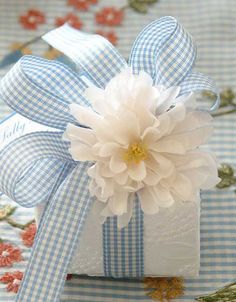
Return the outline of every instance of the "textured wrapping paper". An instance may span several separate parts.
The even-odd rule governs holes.
[[[199,237],[199,206],[195,203],[187,203],[182,205],[178,204],[169,209],[162,209],[158,214],[144,217],[144,259],[145,275],[162,276],[174,276],[179,275],[189,277],[197,276],[199,271],[200,254]],[[87,219],[81,239],[81,243],[74,256],[69,268],[69,273],[84,274],[95,276],[104,276],[103,261],[103,228],[99,221],[99,214],[96,210],[91,210]],[[4,121],[0,126],[0,150],[11,141],[27,133],[48,129],[17,114],[15,114]],[[37,223],[39,224],[41,214],[44,209],[45,205],[42,204],[35,209],[36,219]]]
[[[175,276],[194,277],[198,275],[200,266],[199,227],[199,206],[195,203],[187,203],[182,205],[176,205],[170,209],[162,209],[157,215],[144,216],[144,274],[148,276]],[[69,273],[84,274],[95,276],[104,276],[103,261],[103,229],[99,222],[99,213],[92,209],[88,216],[81,239],[81,244],[77,250],[75,255],[69,268]],[[43,206],[39,206],[36,210],[36,216],[38,222]]]

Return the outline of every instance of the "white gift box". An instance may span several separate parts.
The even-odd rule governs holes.
[[[199,249],[199,206],[195,203],[176,204],[169,209],[161,209],[159,213],[154,215],[144,215],[144,273],[148,276],[179,276],[192,277],[198,275],[200,254]],[[81,274],[85,274],[93,276],[103,276],[103,234],[102,227],[99,221],[99,213],[95,213],[91,210],[85,224],[84,230],[81,236],[81,244],[77,250],[69,269],[69,273]],[[38,224],[41,215],[43,211],[44,205],[36,207],[36,220]]]
[[[152,215],[144,215],[143,221],[144,233],[143,237],[144,251],[144,274],[148,276],[177,276],[192,277],[198,275],[200,263],[200,204],[193,202],[189,203],[176,203],[170,208],[162,208],[159,213]],[[89,213],[81,237],[81,243],[74,256],[69,268],[69,273],[84,274],[95,276],[104,276],[103,241],[103,229],[99,219],[99,213],[93,208]],[[27,133],[49,129],[48,128],[31,121],[17,114],[14,114],[0,124],[0,147],[1,149],[11,141]],[[42,204],[35,209],[37,225],[44,210],[45,204]]]

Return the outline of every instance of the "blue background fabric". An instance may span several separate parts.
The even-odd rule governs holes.
[[[213,77],[220,88],[229,87],[235,88],[236,67],[235,52],[236,46],[235,19],[236,5],[234,1],[189,1],[185,0],[177,1],[160,1],[146,15],[142,16],[132,11],[126,16],[122,27],[118,28],[119,36],[118,48],[124,56],[128,57],[131,45],[136,35],[144,25],[153,20],[164,15],[172,15],[177,18],[193,36],[198,46],[198,56],[196,69]],[[185,296],[175,301],[193,301],[195,297],[219,288],[221,286],[236,279],[235,249],[236,227],[235,219],[236,211],[236,197],[233,188],[228,190],[214,190],[203,193],[201,224],[201,269],[199,278],[186,280]],[[79,277],[67,282],[62,299],[64,301],[151,301],[145,294],[143,282],[104,280],[97,278]],[[36,6],[44,11],[47,6],[47,14],[49,18],[59,14],[66,9],[65,5],[56,1],[20,1],[1,1],[0,8],[1,25],[0,30],[0,56],[6,55],[8,44],[21,37],[23,41],[27,40],[25,31],[18,29],[17,19],[18,15],[29,7]],[[216,130],[211,142],[211,147],[217,154],[220,162],[229,162],[235,166],[235,137],[236,132],[235,123],[235,115],[215,119]],[[13,230],[4,224],[0,224],[0,236],[20,245],[19,240]],[[17,219],[27,221],[32,215],[32,211],[21,209],[15,213]],[[1,283],[0,288],[1,301],[14,301],[14,294],[6,293]],[[24,252],[25,260],[13,267],[18,269],[23,270],[30,252],[25,248]],[[88,31],[93,26],[92,13],[84,13]],[[100,7],[113,3],[117,7],[116,1],[100,1]],[[1,104],[1,115],[4,116],[8,110],[5,105]],[[46,46],[42,44],[35,49],[35,54]],[[39,30],[46,31],[51,27],[46,25]],[[7,69],[1,71],[1,75],[6,74]],[[29,38],[36,33],[28,33]],[[3,198],[0,203],[5,203]],[[0,273],[5,270],[0,269]]]

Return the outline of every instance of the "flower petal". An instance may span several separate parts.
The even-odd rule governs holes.
[[[153,85],[153,80],[150,76],[150,75],[143,71],[140,71],[138,75],[136,77],[134,82],[133,83],[132,92],[132,96],[135,101],[135,104],[142,107],[147,108],[150,110],[156,102],[159,92]]]
[[[128,198],[127,212],[122,215],[117,217],[117,225],[118,229],[122,229],[122,228],[127,226],[129,223],[131,219],[133,212],[134,196],[134,194],[130,194]]]
[[[114,181],[118,183],[120,185],[125,185],[127,183],[128,175],[127,171],[123,171],[125,172],[118,174],[114,176]]]
[[[79,141],[91,146],[91,145],[95,144],[96,140],[95,136],[92,130],[90,129],[80,127],[76,126],[73,124],[69,123],[64,134],[64,137],[65,139],[70,141],[75,140]]]
[[[150,149],[153,150],[153,154],[154,152],[163,153],[167,153],[180,154],[184,154],[186,153],[186,149],[185,148],[181,143],[176,140],[169,139],[163,138],[163,139],[154,144],[150,146]]]
[[[109,124],[113,133],[113,136],[116,141],[121,144],[126,145],[133,141],[137,141],[140,137],[140,125],[138,120],[137,117],[134,112],[124,110],[121,112],[117,112],[118,116],[115,120],[113,116],[109,121]],[[122,114],[122,118],[119,119],[119,114]]]
[[[155,193],[150,189],[152,188],[148,187],[138,191],[138,195],[140,199],[142,211],[146,214],[155,214],[159,211],[159,207],[157,202]]]
[[[135,113],[139,121],[140,133],[143,133],[147,127],[152,127],[155,125],[156,128],[158,126],[160,122],[159,121],[151,111],[147,109],[147,106],[140,106],[136,104],[135,105]]]
[[[186,113],[186,108],[184,104],[180,103],[178,103],[172,108],[166,112],[158,116],[158,118],[160,121],[160,125],[162,125],[162,124],[165,120],[167,117],[169,120],[168,127],[165,132],[165,134],[170,134],[175,127],[180,121],[184,120]]]
[[[119,144],[118,144],[114,142],[106,142],[108,143],[101,144],[101,145],[99,152],[99,156],[104,157],[108,157],[113,155],[111,154],[117,153],[117,152],[120,148]]]
[[[96,158],[93,153],[91,147],[88,146],[82,143],[77,142],[73,141],[71,143],[71,148],[70,146],[69,151],[72,157],[75,161],[94,161]]]
[[[151,127],[149,127],[145,129],[142,136],[141,137],[144,144],[148,146],[155,144],[156,142],[159,138],[160,134],[160,130],[157,128]]]
[[[158,174],[164,177],[168,177],[173,171],[174,167],[173,163],[167,158],[164,156],[158,153],[154,152],[150,152],[153,158],[156,162],[158,165],[157,170]]]
[[[152,169],[147,168],[147,174],[143,181],[146,184],[150,186],[154,186],[155,185],[159,182],[161,178],[160,174],[156,174],[158,173],[151,170]]]
[[[194,187],[204,189],[209,189],[215,186],[220,180],[218,176],[217,165],[215,157],[209,152],[204,151],[200,150],[197,150],[186,155],[184,159],[176,159],[178,166],[177,170],[184,175],[190,180]]]
[[[183,174],[179,173],[176,177],[176,178],[172,185],[174,192],[181,200],[186,201],[192,201],[195,191],[193,188],[191,181],[186,177]]]
[[[122,160],[121,155],[118,153],[114,154],[111,158],[110,163],[109,165],[111,170],[116,174],[121,173],[127,169],[127,166],[125,162],[123,161]]]
[[[79,123],[87,126],[92,128],[96,128],[99,124],[100,126],[101,118],[97,113],[88,108],[86,108],[77,104],[72,104],[68,107],[70,107],[70,111],[71,113]]]
[[[217,170],[216,165],[216,160],[214,156],[209,152],[203,150],[197,149],[197,150],[186,152],[188,153],[184,155],[180,155],[168,154],[167,156],[171,161],[175,163],[176,168],[180,171],[187,171],[185,170],[201,167],[209,167],[209,166],[213,167],[213,172],[214,174]]]
[[[128,167],[128,174],[133,180],[138,181],[142,181],[146,176],[146,169],[145,164],[142,160],[139,164],[130,164]]]
[[[162,140],[166,143],[171,142],[175,142],[179,143],[183,146],[185,150],[192,150],[206,143],[207,143],[213,132],[213,126],[204,126],[202,127],[188,131],[177,134],[170,135],[164,139]]]
[[[173,130],[180,121],[184,120],[186,113],[186,109],[184,105],[182,104],[176,104],[175,106],[168,111],[158,116],[158,121],[159,119],[160,124],[157,129],[160,131],[160,135],[159,136],[160,138],[171,133],[172,133]]]
[[[127,207],[128,197],[128,193],[120,190],[121,191],[116,191],[113,196],[109,199],[108,204],[110,209],[114,214],[119,216],[125,214],[123,213],[127,213]]]
[[[207,125],[211,122],[213,118],[212,117],[209,113],[201,111],[190,111],[192,112],[188,112],[185,117],[184,120],[177,124],[175,128],[173,129],[173,133],[179,133],[184,132],[198,128]]]
[[[113,195],[114,193],[113,181],[110,179],[106,179],[105,183],[104,181],[104,187],[103,185],[101,195],[102,199],[107,199]]]
[[[105,96],[105,91],[102,89],[95,86],[91,86],[85,90],[85,95],[90,102],[91,102],[93,109],[101,115],[104,116],[109,114],[110,111],[111,113],[112,108],[111,104],[108,102]]]
[[[211,188],[212,187],[218,183],[218,177],[210,177],[209,173],[208,172],[208,168],[206,167],[198,167],[200,168],[190,169],[183,172],[182,173],[185,177],[189,179],[194,187],[200,189],[204,188],[204,189],[208,187],[209,184]]]
[[[164,112],[168,110],[171,106],[172,105],[174,105],[176,101],[175,100],[178,95],[180,91],[180,87],[178,86],[173,86],[171,87],[170,87],[163,92],[161,94],[158,100],[156,112],[157,115],[159,115]]]
[[[124,69],[118,75],[109,81],[105,88],[105,95],[107,100],[110,100],[111,105],[114,111],[118,109],[120,105],[128,104],[129,100],[130,102],[131,100],[133,88],[134,77],[131,72],[131,70],[129,67]]]
[[[156,200],[159,206],[161,207],[168,208],[168,207],[172,206],[175,201],[173,197],[168,188],[165,188],[161,185],[157,185],[159,186],[154,186],[152,189],[156,196]]]
[[[100,163],[99,166],[99,172],[101,175],[102,176],[108,178],[114,177],[114,173],[111,170],[108,164],[107,163],[103,164],[105,163]]]

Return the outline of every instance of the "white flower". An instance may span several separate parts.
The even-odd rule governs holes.
[[[125,69],[108,83],[104,90],[96,87],[90,87],[85,92],[86,96],[91,103],[93,109],[74,104],[70,106],[71,113],[79,123],[88,128],[84,128],[69,124],[65,133],[65,138],[71,142],[70,152],[75,161],[90,161],[94,163],[87,172],[91,178],[90,193],[100,201],[101,213],[104,217],[118,215],[118,225],[122,227],[128,223],[132,214],[134,195],[137,193],[141,203],[142,210],[147,214],[156,214],[160,207],[169,207],[175,202],[183,202],[199,200],[199,189],[207,189],[215,185],[218,181],[216,163],[215,158],[209,153],[198,148],[207,142],[212,133],[211,117],[208,113],[195,110],[190,107],[194,99],[193,95],[179,97],[180,87],[171,87],[167,89],[163,86],[153,86],[152,80],[148,74],[141,72],[137,75],[132,74],[131,69]]]

